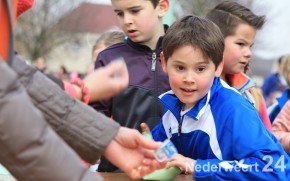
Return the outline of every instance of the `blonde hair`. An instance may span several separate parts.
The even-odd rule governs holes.
[[[289,77],[290,71],[290,55],[286,55],[288,56],[284,56],[282,60],[282,62],[284,65],[282,70],[282,74],[284,77],[287,83],[288,87],[290,87],[290,81]]]
[[[106,47],[108,47],[116,43],[117,43],[121,42],[125,40],[125,36],[124,32],[117,30],[109,30],[111,31],[104,32],[96,41],[92,48],[92,56],[94,52],[98,47],[98,46],[103,44]]]
[[[258,112],[260,111],[261,103],[262,100],[263,102],[263,96],[262,91],[261,89],[257,87],[254,87],[249,90],[255,101],[254,105]]]

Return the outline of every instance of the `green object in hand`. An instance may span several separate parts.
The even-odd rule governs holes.
[[[170,181],[174,179],[175,177],[181,173],[181,170],[177,167],[171,167],[167,169],[166,168],[154,171],[153,173],[146,175],[142,178],[145,180],[155,180]]]
[[[149,140],[153,140],[152,135],[148,133],[144,132],[142,134],[145,138]]]
[[[144,176],[143,179],[146,180],[155,180],[166,181],[170,181],[174,179],[175,177],[181,173],[181,170],[177,167],[171,167],[167,169],[166,168],[158,170],[155,171],[150,174]],[[146,139],[151,140],[153,139],[151,134],[144,132],[142,134]]]

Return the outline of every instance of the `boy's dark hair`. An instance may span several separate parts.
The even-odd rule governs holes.
[[[154,8],[156,8],[160,0],[150,0],[152,3]]]
[[[200,49],[204,56],[208,57],[212,60],[216,67],[220,64],[223,58],[224,44],[224,39],[222,34],[218,27],[212,22],[203,18],[192,16],[186,16],[172,24],[167,31],[163,39],[163,51],[165,59],[167,62],[169,57],[173,54],[176,49],[180,47],[185,45],[189,45]]]
[[[218,25],[224,36],[225,37],[232,35],[234,35],[236,29],[238,25],[242,23],[246,23],[253,27],[257,30],[261,28],[265,22],[265,16],[258,16],[254,14],[251,10],[235,2],[229,1],[224,1],[220,3],[215,7],[207,13],[206,18],[212,21],[216,24]]]

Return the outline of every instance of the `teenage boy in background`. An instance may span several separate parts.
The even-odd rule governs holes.
[[[118,57],[123,57],[127,66],[129,74],[129,86],[120,94],[109,100],[98,102],[92,105],[96,110],[101,112],[117,121],[123,126],[131,128],[140,129],[139,125],[145,121],[151,129],[157,124],[162,114],[163,108],[158,100],[158,96],[162,93],[170,89],[167,75],[163,72],[160,61],[160,57],[162,37],[168,27],[163,25],[163,16],[167,13],[169,6],[169,0],[112,0],[112,4],[123,32],[128,36],[127,40],[123,42],[114,45],[106,49],[100,53],[97,59],[95,68],[105,66]],[[102,158],[99,166],[98,171],[111,172],[118,169]]]

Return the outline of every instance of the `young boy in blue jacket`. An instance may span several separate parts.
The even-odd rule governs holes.
[[[175,22],[168,30],[163,40],[163,51],[161,54],[161,61],[164,72],[168,73],[171,90],[161,95],[160,99],[165,107],[164,113],[162,118],[158,125],[152,130],[152,135],[155,140],[162,141],[169,139],[173,142],[179,152],[168,162],[168,167],[178,166],[188,174],[192,174],[196,180],[290,180],[289,170],[290,168],[289,158],[277,140],[263,125],[261,119],[254,106],[237,91],[218,77],[222,74],[223,62],[224,39],[222,34],[218,27],[210,21],[197,17],[191,16],[187,16]]]

